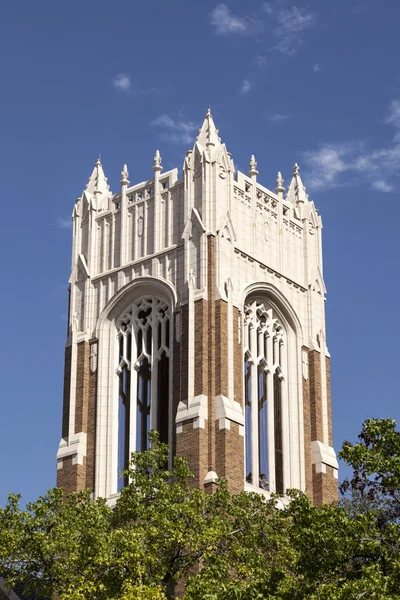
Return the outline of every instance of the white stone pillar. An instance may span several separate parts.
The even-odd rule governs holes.
[[[158,252],[160,250],[161,242],[161,206],[160,179],[160,173],[162,169],[160,152],[157,149],[154,158],[154,164],[153,168],[154,176],[154,242],[154,252]]]
[[[127,165],[125,164],[121,173],[121,193],[120,212],[121,216],[120,225],[120,266],[122,266],[126,263],[127,249],[127,232],[126,228],[127,224],[127,197],[126,193],[129,182],[128,178],[129,174],[128,172]]]

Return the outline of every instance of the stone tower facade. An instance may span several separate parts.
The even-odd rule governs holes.
[[[325,333],[325,289],[322,266],[322,221],[303,184],[296,164],[286,195],[280,172],[273,192],[258,182],[257,163],[252,155],[248,175],[235,171],[232,157],[219,137],[209,110],[192,149],[185,154],[181,177],[177,168],[163,174],[160,153],[155,153],[152,179],[131,186],[127,166],[123,167],[120,192],[111,193],[99,159],[84,191],[73,209],[72,270],[70,280],[69,331],[66,347],[62,436],[57,456],[58,485],[68,491],[90,488],[95,496],[114,497],[126,482],[119,476],[132,451],[148,448],[148,430],[157,429],[162,440],[169,443],[172,455],[187,455],[197,485],[211,491],[219,476],[226,478],[232,491],[251,490],[267,495],[294,487],[305,491],[317,504],[337,498],[337,461],[332,446],[330,362]]]

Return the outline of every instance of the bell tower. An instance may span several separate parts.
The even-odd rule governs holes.
[[[193,148],[186,153],[181,176],[176,168],[164,173],[159,150],[154,155],[153,178],[131,185],[127,166],[122,167],[120,192],[111,193],[99,159],[81,197],[77,200],[73,212],[73,240],[68,337],[66,345],[62,437],[57,456],[58,485],[68,491],[89,487],[95,496],[114,497],[126,482],[119,476],[133,451],[147,449],[149,429],[157,429],[173,454],[187,455],[197,486],[212,491],[220,476],[227,479],[231,491],[250,490],[267,495],[275,491],[283,496],[288,488],[302,489],[318,504],[337,498],[337,461],[332,445],[330,362],[325,333],[325,290],[322,262],[322,221],[303,184],[297,163],[286,196],[280,172],[273,192],[259,183],[256,157],[251,156],[248,174],[238,172],[208,110]]]

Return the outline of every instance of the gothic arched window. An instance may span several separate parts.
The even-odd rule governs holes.
[[[118,364],[117,368],[118,384],[118,475],[128,466],[131,451],[145,451],[149,447],[148,434],[151,429],[158,430],[161,442],[168,443],[169,439],[169,378],[171,315],[168,303],[154,296],[139,298],[124,312],[117,322],[118,354]],[[127,479],[118,478],[118,490],[127,484]]]
[[[284,494],[283,463],[282,406],[282,387],[285,376],[284,368],[285,362],[285,331],[272,309],[263,300],[254,300],[245,304],[244,317],[245,409],[245,476],[248,483],[273,492]]]

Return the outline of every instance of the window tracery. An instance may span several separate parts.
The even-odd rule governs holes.
[[[127,309],[117,321],[118,361],[116,372],[118,379],[118,476],[128,465],[131,451],[145,451],[149,447],[148,434],[151,429],[158,429],[161,442],[169,443],[169,393],[171,312],[167,302],[159,298],[146,296],[138,299]],[[118,478],[118,490],[128,483],[126,478]]]
[[[254,300],[245,304],[244,317],[245,406],[245,454],[246,482],[272,492],[284,494],[283,465],[282,410],[282,387],[285,376],[284,370],[286,346],[285,339],[285,330],[273,310],[262,300]]]

